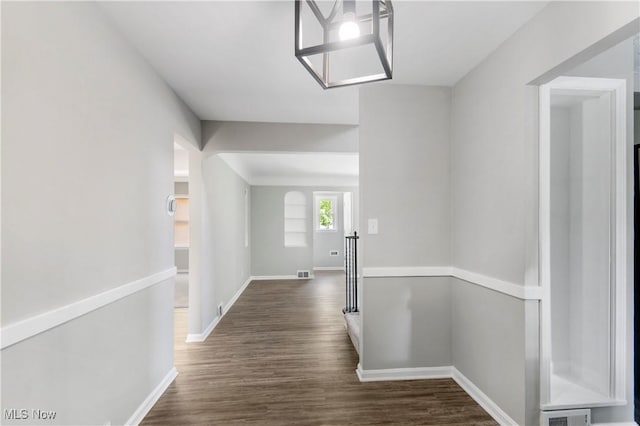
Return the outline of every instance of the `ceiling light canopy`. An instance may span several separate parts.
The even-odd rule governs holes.
[[[393,55],[393,8],[390,0],[295,0],[295,55],[321,86],[325,89],[388,79],[392,79]]]

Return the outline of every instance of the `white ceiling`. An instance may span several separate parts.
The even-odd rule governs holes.
[[[101,4],[124,34],[178,94],[201,119],[211,120],[353,124],[358,124],[358,87],[352,87],[322,90],[293,55],[293,5],[292,1],[149,2],[105,2]],[[547,3],[542,1],[526,2],[430,2],[394,1],[395,21],[394,84],[453,85],[543,7]]]
[[[305,186],[357,186],[359,167],[357,154],[309,153],[224,153],[219,155],[227,164],[251,185],[282,185]]]

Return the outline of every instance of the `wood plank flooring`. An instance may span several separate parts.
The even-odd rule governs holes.
[[[316,274],[316,279],[307,281],[260,281],[252,282],[204,343],[184,343],[187,331],[187,309],[176,309],[176,365],[179,375],[143,421],[143,425],[389,425],[496,425],[491,417],[468,396],[452,379],[360,383],[355,373],[358,357],[346,333],[341,312],[344,294],[343,274],[323,272]]]

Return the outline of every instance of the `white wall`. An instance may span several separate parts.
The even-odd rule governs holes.
[[[200,122],[102,15],[98,6],[91,3],[2,3],[2,204],[2,328],[33,317],[169,269],[173,267],[172,220],[165,212],[165,199],[173,190],[173,139],[176,132],[196,144],[200,141]],[[171,278],[2,350],[2,409],[22,407],[46,408],[58,412],[54,424],[123,424],[173,367],[172,282]]]

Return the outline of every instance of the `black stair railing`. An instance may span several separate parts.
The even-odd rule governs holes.
[[[357,277],[357,243],[359,238],[356,231],[353,234],[345,237],[345,295],[346,300],[343,313],[349,313],[358,312]]]

